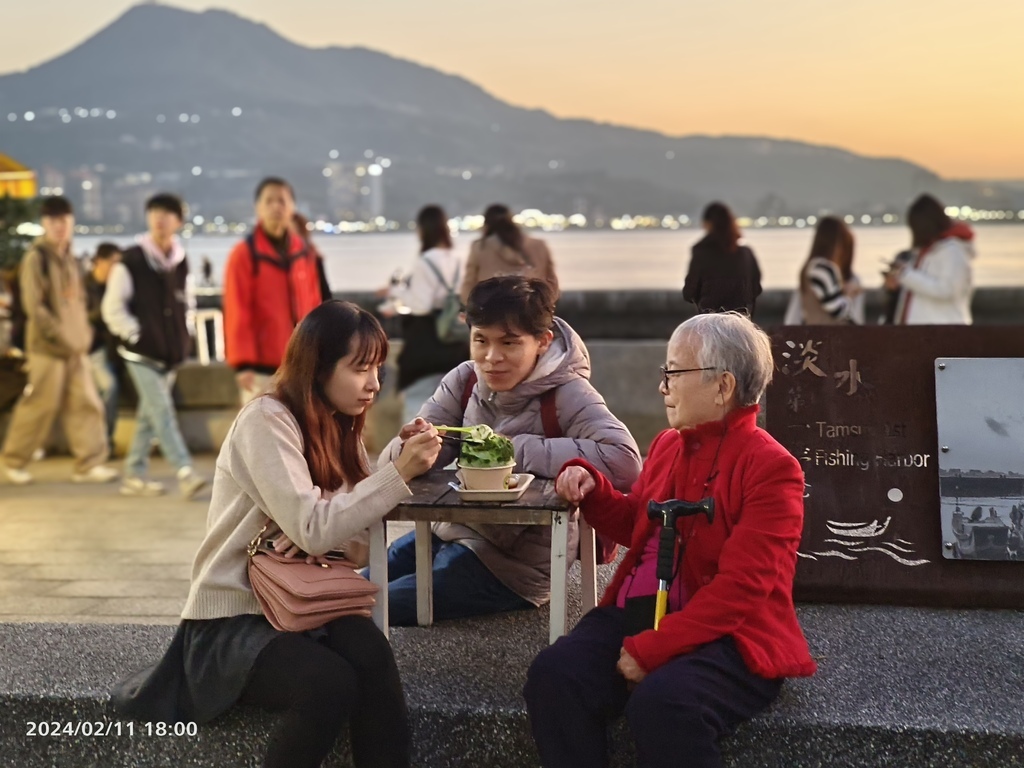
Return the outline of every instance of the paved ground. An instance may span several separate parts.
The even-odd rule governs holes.
[[[164,482],[170,494],[146,499],[120,496],[118,483],[103,485],[82,485],[70,483],[71,459],[59,456],[30,465],[37,483],[20,487],[10,485],[0,476],[0,622],[115,623],[176,624],[187,596],[192,560],[203,536],[210,495],[208,488],[191,501],[183,501],[177,494],[172,469],[161,460],[154,460],[151,478]],[[212,479],[214,455],[196,457],[196,471]],[[389,537],[395,537],[412,527],[389,523]]]

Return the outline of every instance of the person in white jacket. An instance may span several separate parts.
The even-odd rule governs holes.
[[[900,289],[894,323],[906,325],[943,325],[947,324],[968,325],[972,323],[971,302],[973,293],[972,260],[974,256],[973,241],[974,233],[968,225],[960,222],[955,223],[947,216],[941,203],[931,195],[922,195],[911,206],[908,212],[908,223],[913,236],[914,256],[910,263],[893,269],[886,276],[886,289]]]

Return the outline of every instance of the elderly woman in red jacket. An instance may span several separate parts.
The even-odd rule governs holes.
[[[583,617],[573,631],[539,654],[530,668],[524,692],[535,738],[544,768],[588,768],[608,765],[606,727],[624,712],[636,743],[641,768],[720,766],[719,738],[767,707],[778,696],[784,677],[810,676],[816,669],[794,612],[792,587],[803,522],[803,474],[798,462],[756,423],[757,404],[771,378],[773,367],[769,338],[743,315],[728,313],[698,315],[679,326],[669,341],[660,387],[670,427],[655,438],[640,477],[628,495],[615,490],[604,476],[583,460],[571,460],[560,471],[555,488],[564,499],[576,503],[594,529],[630,547],[598,607]],[[708,497],[714,500],[713,521],[701,515],[680,518],[677,525],[675,578],[669,588],[668,613],[653,629],[659,522],[648,519],[648,502],[674,499],[695,502]]]

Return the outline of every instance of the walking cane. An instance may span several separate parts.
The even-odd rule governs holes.
[[[670,583],[673,578],[675,570],[675,560],[676,524],[679,518],[700,514],[704,514],[709,524],[714,520],[714,498],[708,497],[696,502],[688,502],[674,499],[663,502],[648,501],[648,519],[661,521],[657,559],[656,574],[659,581],[655,611],[654,626],[656,630],[667,612]],[[683,555],[684,544],[680,552],[680,560]]]

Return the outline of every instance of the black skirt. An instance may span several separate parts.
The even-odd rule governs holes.
[[[284,633],[274,629],[263,615],[241,615],[209,620],[184,620],[179,626],[167,651],[157,664],[139,671],[117,685],[111,693],[112,704],[124,716],[143,721],[206,723],[224,713],[236,703],[243,692],[256,659],[268,643]]]

